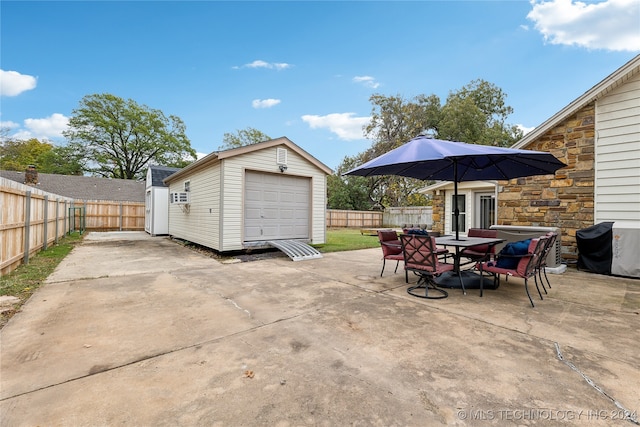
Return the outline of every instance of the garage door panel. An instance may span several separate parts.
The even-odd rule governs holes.
[[[258,209],[254,208],[248,208],[246,209],[245,210],[245,218],[250,219],[259,219],[261,215],[259,207]]]
[[[250,226],[245,228],[245,238],[248,240],[257,240],[261,239],[261,228],[259,227],[254,227]]]
[[[269,190],[265,190],[263,193],[263,201],[268,202],[274,203],[278,203],[279,201],[279,193],[276,191]]]
[[[279,216],[279,209],[277,208],[271,208],[265,207],[267,208],[262,209],[263,215],[264,218],[270,220],[277,220]]]
[[[295,211],[292,209],[281,209],[280,212],[280,218],[283,219],[287,220],[291,220],[295,218]]]
[[[253,172],[246,172],[245,207],[244,219],[245,223],[245,241],[277,239],[292,239],[296,238],[305,239],[309,238],[310,208],[310,179],[283,175]]]
[[[292,192],[286,192],[286,191],[280,193],[280,201],[283,203],[291,203],[296,202],[296,194]]]
[[[247,190],[245,194],[246,194],[245,200],[248,202],[257,202],[261,201],[262,197],[262,195],[260,191],[254,190]]]

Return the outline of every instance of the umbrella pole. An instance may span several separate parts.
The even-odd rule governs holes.
[[[459,226],[458,228],[459,213],[457,196],[458,190],[458,179],[457,181],[458,174],[457,167],[458,169],[457,160],[458,159],[454,159],[454,201],[453,206],[454,210],[455,228],[455,239],[459,241]]]

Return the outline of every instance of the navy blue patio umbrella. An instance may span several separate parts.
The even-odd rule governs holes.
[[[507,180],[520,177],[551,174],[566,166],[550,153],[535,151],[473,144],[435,139],[424,136],[418,136],[405,144],[345,173],[344,175],[370,176],[391,175],[427,180],[454,181],[454,197],[458,194],[458,182],[482,180]],[[459,211],[457,204],[457,197],[454,198],[455,234],[459,241],[458,221]]]

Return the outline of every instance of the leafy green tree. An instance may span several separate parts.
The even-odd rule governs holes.
[[[237,130],[235,134],[231,133],[225,133],[223,137],[223,145],[219,146],[218,150],[223,150],[237,148],[248,145],[249,145],[273,139],[261,131],[251,127],[249,127],[243,130]]]
[[[510,146],[522,137],[522,132],[515,126],[506,123],[508,117],[514,110],[506,104],[506,94],[498,87],[483,80],[475,80],[459,90],[450,93],[444,106],[436,95],[420,95],[408,100],[398,96],[371,95],[370,101],[373,105],[370,122],[364,129],[364,135],[373,141],[371,147],[355,157],[345,158],[338,169],[344,172],[402,145],[411,139],[421,134],[428,133],[439,139],[463,141],[470,143],[501,146]],[[356,186],[348,186],[349,191],[360,192],[365,188],[371,206],[396,206],[427,205],[429,201],[416,191],[432,183],[413,179],[393,176],[378,176],[368,178]]]
[[[59,147],[47,142],[42,142],[35,138],[24,140],[3,137],[0,147],[0,168],[7,170],[25,171],[29,165],[34,165],[39,172],[70,175],[82,175],[82,158],[75,157],[66,147]]]
[[[0,167],[5,170],[24,171],[30,165],[38,165],[40,157],[53,149],[52,144],[40,142],[38,139],[32,138],[28,140],[10,139],[4,139],[0,148]]]
[[[513,113],[513,107],[506,105],[506,95],[499,87],[483,80],[479,79],[473,81],[458,91],[450,93],[445,104],[442,109],[442,118],[437,129],[438,138],[461,141],[478,144],[507,147],[514,144],[523,136],[522,131],[515,126],[506,123],[509,115]]]
[[[83,175],[86,165],[83,154],[72,147],[66,146],[54,146],[52,150],[44,154],[36,165],[40,172],[65,175]]]
[[[179,117],[171,115],[167,117],[159,110],[140,105],[131,99],[126,100],[110,94],[95,94],[85,96],[73,112],[69,122],[69,129],[62,134],[69,140],[69,148],[87,160],[86,171],[99,176],[122,179],[134,179],[142,177],[150,163],[176,167],[183,167],[196,160],[196,153],[185,133],[186,127]]]
[[[328,207],[332,209],[357,210],[369,210],[373,207],[368,195],[367,178],[355,176],[342,176],[342,174],[356,165],[357,158],[348,158],[347,156],[334,175],[330,175],[327,179],[327,187]]]

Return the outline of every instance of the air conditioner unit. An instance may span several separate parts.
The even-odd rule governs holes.
[[[189,193],[185,192],[175,192],[170,194],[170,198],[171,204],[189,204]]]

